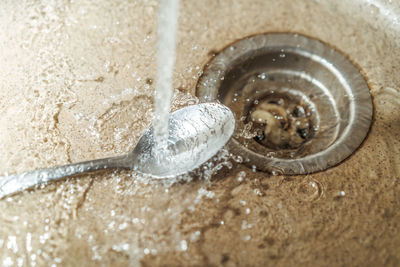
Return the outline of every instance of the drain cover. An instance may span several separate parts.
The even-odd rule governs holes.
[[[373,108],[368,86],[360,71],[341,53],[320,41],[297,34],[273,33],[248,37],[232,44],[219,53],[206,65],[197,85],[196,93],[203,103],[217,99],[229,107],[234,112],[237,124],[234,136],[229,145],[232,152],[243,157],[245,163],[260,170],[281,174],[305,174],[323,170],[337,164],[352,154],[360,145],[368,133],[372,117]]]

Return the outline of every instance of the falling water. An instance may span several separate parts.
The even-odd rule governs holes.
[[[155,100],[154,134],[156,143],[159,149],[167,148],[168,128],[168,117],[170,109],[170,105],[173,92],[172,81],[173,70],[175,61],[176,37],[178,14],[179,0],[160,0],[158,18],[158,36],[157,79],[155,98]]]

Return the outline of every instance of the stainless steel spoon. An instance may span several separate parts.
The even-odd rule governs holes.
[[[232,135],[235,127],[235,121],[232,112],[226,107],[217,103],[204,103],[186,107],[174,112],[169,115],[169,126],[168,149],[158,150],[155,147],[152,128],[146,130],[133,150],[126,155],[71,164],[52,168],[33,171],[15,175],[0,177],[0,198],[10,195],[31,187],[73,175],[88,172],[109,168],[121,168],[132,169],[137,172],[148,175],[155,178],[169,178],[184,174],[195,169],[212,157],[225,145]]]

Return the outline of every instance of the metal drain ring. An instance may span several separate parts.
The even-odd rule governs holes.
[[[232,100],[232,96],[255,97],[247,95],[243,87],[254,77],[261,74],[269,78],[264,81],[258,81],[262,90],[270,91],[274,90],[279,91],[281,87],[305,95],[311,99],[315,108],[315,115],[318,126],[313,138],[307,142],[301,149],[284,151],[272,151],[250,140],[245,142],[239,138],[233,137],[229,145],[232,152],[243,157],[246,164],[268,172],[283,174],[304,174],[320,171],[333,166],[339,163],[351,155],[360,145],[368,133],[372,119],[373,107],[368,85],[358,69],[341,53],[318,40],[297,34],[279,33],[271,33],[253,36],[240,40],[227,47],[213,58],[205,67],[202,75],[197,83],[196,94],[202,102],[219,100],[233,110],[238,104]],[[241,117],[246,115],[243,108],[235,112],[237,122],[241,122]]]

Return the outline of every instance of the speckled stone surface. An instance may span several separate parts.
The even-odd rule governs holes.
[[[400,261],[400,156],[400,60],[400,3],[388,0],[324,1],[320,0],[244,1],[181,1],[173,109],[196,102],[192,95],[202,69],[213,53],[234,41],[253,34],[265,32],[298,32],[324,41],[348,55],[359,67],[368,80],[374,100],[374,121],[369,135],[363,145],[348,160],[333,168],[316,174],[300,176],[270,176],[261,172],[256,173],[230,159],[210,181],[196,179],[192,181],[166,185],[156,181],[147,181],[127,171],[111,171],[78,176],[8,198],[0,201],[0,266],[213,266],[398,266]],[[79,1],[25,2],[3,1],[0,5],[0,175],[10,174],[84,160],[122,154],[133,148],[141,133],[151,121],[155,77],[156,21],[157,1]]]

